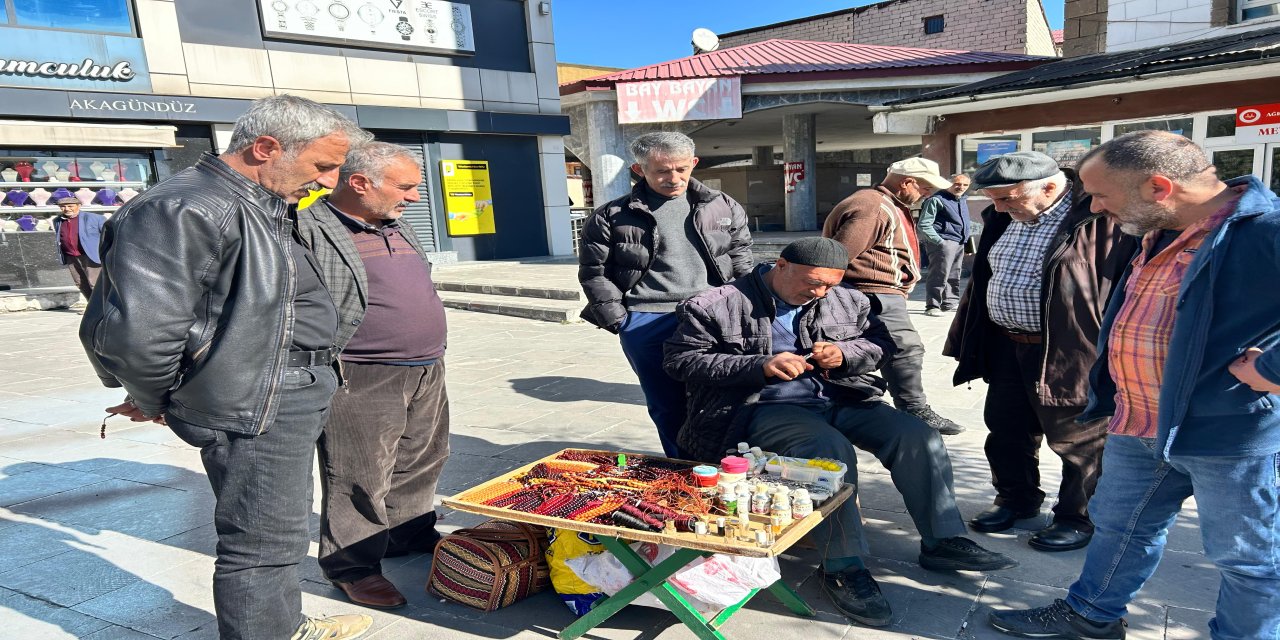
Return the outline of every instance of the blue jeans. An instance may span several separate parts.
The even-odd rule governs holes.
[[[619,336],[622,349],[638,379],[645,397],[649,415],[656,426],[663,450],[667,457],[683,458],[677,442],[677,436],[686,419],[686,396],[684,383],[671,378],[662,368],[665,341],[673,335],[680,323],[675,312],[662,313],[630,311],[619,331]]]
[[[1280,453],[1235,457],[1203,456],[1172,456],[1168,463],[1157,459],[1151,440],[1111,434],[1104,446],[1101,480],[1088,507],[1096,528],[1080,577],[1070,588],[1067,601],[1077,613],[1096,621],[1114,621],[1126,615],[1126,607],[1158,566],[1166,543],[1166,536],[1185,500],[1193,494],[1197,499],[1205,555],[1220,569],[1221,580],[1215,618],[1208,623],[1213,640],[1280,639]]]

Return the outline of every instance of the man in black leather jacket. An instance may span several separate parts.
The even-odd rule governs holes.
[[[645,176],[629,194],[602,205],[586,220],[581,233],[578,278],[589,302],[581,315],[588,322],[619,335],[621,346],[645,394],[649,415],[657,427],[663,450],[670,457],[683,457],[675,439],[684,420],[684,385],[668,377],[662,369],[662,344],[677,328],[676,305],[687,297],[747,274],[753,265],[747,215],[734,199],[691,178],[691,172],[698,162],[693,141],[682,133],[656,132],[640,136],[632,142],[633,170]]]
[[[332,363],[338,316],[309,250],[295,238],[293,205],[315,185],[332,187],[349,146],[365,143],[372,137],[334,110],[311,101],[287,95],[257,100],[237,122],[226,153],[207,156],[124,205],[108,224],[102,240],[103,268],[79,332],[89,358],[106,387],[123,387],[129,397],[108,412],[165,423],[185,442],[198,447],[216,499],[214,522],[219,537],[213,585],[219,632],[222,639],[356,638],[373,622],[362,614],[319,619],[302,616],[297,566],[307,553],[314,448],[338,382]]]

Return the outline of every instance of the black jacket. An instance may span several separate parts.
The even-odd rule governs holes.
[[[1042,406],[1084,407],[1088,397],[1088,373],[1096,358],[1102,317],[1113,285],[1118,279],[1137,247],[1137,240],[1122,233],[1116,224],[1090,210],[1091,200],[1074,174],[1068,171],[1068,177],[1073,180],[1073,204],[1045,254],[1041,290],[1041,332],[1044,348],[1035,390]],[[956,386],[977,378],[991,379],[987,346],[1000,329],[990,319],[986,302],[988,285],[992,276],[989,253],[1013,219],[990,205],[982,214],[984,224],[970,280],[958,308],[943,353],[959,360],[953,381]]]
[[[629,194],[601,206],[585,221],[580,235],[578,279],[589,302],[580,315],[584,320],[615,333],[627,314],[624,297],[645,275],[654,259],[656,221],[645,202],[643,180]],[[724,284],[751,271],[753,261],[747,216],[741,206],[726,194],[709,188],[692,179],[687,192],[691,199],[691,212],[701,245],[697,247],[707,264],[712,284]]]
[[[688,397],[688,419],[678,435],[679,446],[696,460],[716,461],[736,442],[742,441],[761,391],[768,381],[762,368],[772,356],[772,322],[776,312],[773,295],[761,276],[770,267],[761,264],[750,275],[692,297],[677,307],[681,325],[665,345],[664,369],[670,376],[685,383]],[[800,340],[806,351],[817,341],[833,342],[842,350],[845,362],[840,369],[830,371],[828,391],[835,402],[853,403],[878,398],[884,393],[885,382],[872,374],[897,350],[884,324],[870,314],[870,302],[862,292],[842,285],[805,308],[800,315]]]
[[[292,230],[285,201],[239,174],[213,155],[205,154],[196,165],[169,178],[122,206],[108,223],[102,241],[103,268],[80,328],[80,339],[105,386],[124,388],[142,413],[207,428],[252,435],[262,434],[275,418],[285,362],[292,339],[295,266],[290,249]]]

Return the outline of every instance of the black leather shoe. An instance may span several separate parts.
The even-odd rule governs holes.
[[[1055,522],[1034,534],[1028,542],[1031,547],[1038,550],[1051,552],[1075,550],[1086,547],[1092,538],[1092,532],[1078,529],[1068,523]]]
[[[1095,622],[1082,617],[1060,598],[1051,605],[1035,609],[1003,611],[994,611],[989,614],[990,624],[997,630],[1009,635],[1028,638],[1050,638],[1068,640],[1123,640],[1126,636],[1126,624],[1124,620],[1104,622]]]
[[[852,620],[873,627],[887,627],[891,621],[891,611],[877,584],[867,569],[851,569],[841,572],[823,573],[823,591],[838,609]]]
[[[1004,531],[1014,526],[1017,520],[1033,518],[1039,514],[1039,509],[1022,512],[1015,511],[1002,506],[995,506],[983,512],[968,522],[971,529],[978,532],[991,533]]]

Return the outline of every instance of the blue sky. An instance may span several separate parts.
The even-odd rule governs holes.
[[[802,0],[790,2],[775,0],[687,0],[683,2],[633,3],[610,0],[552,0],[557,56],[560,62],[631,68],[691,55],[690,36],[694,28],[703,27],[721,33],[874,3],[866,0]],[[1051,29],[1062,28],[1063,0],[1044,0]]]

